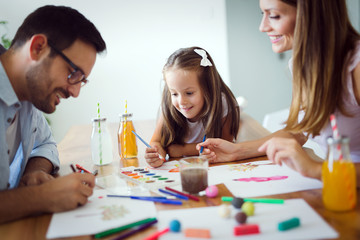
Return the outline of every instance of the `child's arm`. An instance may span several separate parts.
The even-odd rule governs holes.
[[[199,151],[196,148],[197,143],[187,143],[183,145],[175,144],[170,145],[167,150],[170,157],[174,157],[191,156],[199,155]],[[221,120],[223,121],[223,126],[221,138],[230,142],[233,142],[234,138],[230,131],[231,124],[230,122],[230,118],[225,117]]]

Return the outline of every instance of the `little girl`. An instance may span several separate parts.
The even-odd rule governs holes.
[[[196,155],[200,154],[196,149],[196,144],[202,141],[205,136],[215,138],[222,138],[229,141],[236,139],[239,128],[240,111],[234,95],[221,78],[210,55],[204,50],[198,47],[192,47],[179,49],[169,57],[163,69],[163,73],[165,84],[163,91],[161,107],[161,114],[157,123],[156,129],[150,142],[151,148],[146,148],[145,158],[149,165],[153,167],[158,167],[162,165],[167,154],[171,157],[178,157]]]

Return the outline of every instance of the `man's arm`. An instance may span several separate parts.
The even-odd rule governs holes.
[[[34,157],[29,160],[23,175],[20,181],[19,186],[23,186],[38,185],[43,183],[54,178],[50,175],[53,170],[53,166],[51,162],[45,158],[38,157]]]
[[[57,178],[40,185],[22,187],[10,190],[0,191],[0,224],[39,213],[46,213],[59,212],[69,210],[85,204],[87,202],[87,198],[92,195],[93,189],[95,185],[95,177],[91,174],[84,174],[77,173]]]

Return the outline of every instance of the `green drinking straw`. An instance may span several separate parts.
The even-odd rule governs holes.
[[[99,102],[97,103],[98,119],[99,119],[98,123],[99,143],[99,151],[100,165],[102,165],[102,147],[101,132],[100,114],[100,109]]]

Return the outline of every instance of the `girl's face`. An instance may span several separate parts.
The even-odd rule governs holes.
[[[263,15],[261,23],[258,29],[262,32],[266,32],[268,35],[272,44],[272,48],[274,52],[279,53],[292,49],[293,45],[294,32],[296,20],[296,8],[283,2],[279,0],[260,0],[260,7],[262,11]]]
[[[197,73],[194,71],[190,71],[179,69],[172,69],[165,72],[166,83],[170,92],[171,96],[172,104],[180,113],[190,121],[197,121],[204,104],[204,98],[202,90],[199,84]]]

